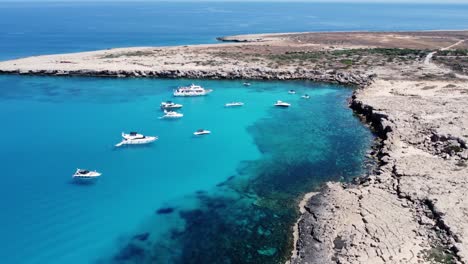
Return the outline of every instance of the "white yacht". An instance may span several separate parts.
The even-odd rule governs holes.
[[[83,169],[77,169],[75,173],[72,175],[73,179],[88,180],[96,179],[102,175],[102,174],[94,170],[95,171],[91,171]]]
[[[181,104],[177,104],[171,101],[165,101],[167,102],[162,102],[160,105],[161,109],[166,110],[175,109],[179,109],[183,107],[183,105]]]
[[[225,107],[235,107],[242,106],[245,104],[241,102],[229,102],[231,103],[227,103],[226,102]]]
[[[304,95],[300,97],[304,98],[302,99],[308,99],[311,97],[307,94]]]
[[[288,107],[292,105],[290,104],[289,103],[278,100],[274,105],[274,106],[279,107]]]
[[[250,86],[252,85],[248,82],[244,82],[243,85],[246,86]]]
[[[198,129],[197,131],[193,133],[193,134],[197,136],[211,134],[211,131],[203,129]]]
[[[213,91],[202,87],[198,85],[192,84],[190,86],[186,87],[180,87],[174,91],[173,95],[176,96],[182,97],[187,96],[203,96],[208,94]]]
[[[144,144],[148,144],[153,142],[157,140],[159,138],[155,136],[147,136],[140,134],[136,132],[131,132],[128,134],[122,132],[122,134],[123,140],[119,143],[114,146],[119,147],[125,145]]]
[[[164,110],[164,115],[159,118],[162,119],[171,119],[182,118],[183,116],[183,114],[175,111],[170,111]]]
[[[294,90],[289,90],[288,93],[291,94],[296,94],[296,91]]]

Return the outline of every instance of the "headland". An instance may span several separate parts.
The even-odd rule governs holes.
[[[352,183],[329,183],[301,203],[301,216],[297,225],[297,238],[291,263],[468,263],[468,199],[465,194],[468,187],[468,31],[427,31],[423,32],[344,32],[267,34],[221,37],[222,44],[167,47],[122,48],[80,53],[38,56],[0,62],[0,73],[7,74],[70,76],[185,78],[307,80],[354,85],[356,89],[349,105],[376,133],[378,141],[371,154],[378,164],[378,168],[368,176],[358,178]]]

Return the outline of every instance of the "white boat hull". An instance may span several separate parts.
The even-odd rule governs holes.
[[[186,92],[178,92],[176,91],[172,94],[176,97],[188,97],[203,96],[207,95],[213,91],[211,90],[205,90],[205,91],[200,93]]]
[[[239,107],[244,105],[244,103],[229,103],[225,104],[225,107]]]
[[[94,180],[100,177],[102,174],[96,171],[86,171],[88,172],[84,174],[79,172],[84,170],[77,169],[77,170],[72,176],[73,179],[76,180],[80,180],[87,181]]]
[[[199,136],[211,134],[211,131],[203,131],[201,132],[194,132],[194,134],[195,136]]]
[[[119,143],[114,146],[119,147],[125,145],[136,145],[149,144],[156,141],[159,138],[155,137],[144,137],[146,138],[138,139],[125,139],[123,140]]]
[[[165,115],[159,118],[162,119],[175,119],[182,118],[183,116],[183,114],[179,114],[181,115]]]

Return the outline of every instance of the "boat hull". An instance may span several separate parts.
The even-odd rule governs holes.
[[[244,105],[245,104],[242,103],[238,104],[225,104],[225,107],[240,107]]]
[[[149,144],[155,142],[157,139],[157,137],[146,137],[148,138],[140,139],[124,140],[114,146],[119,147],[125,145],[140,145]]]
[[[205,91],[200,93],[186,92],[177,92],[177,91],[172,94],[176,97],[192,97],[201,96],[205,96],[212,92],[212,90],[205,90]]]

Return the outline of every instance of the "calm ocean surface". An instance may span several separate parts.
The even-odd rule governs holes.
[[[194,81],[215,91],[207,97],[177,99],[183,106],[184,119],[172,121],[160,120],[159,102],[171,98],[172,89],[194,80],[31,77],[2,75],[0,79],[0,137],[4,138],[0,150],[2,181],[0,188],[0,264],[34,263],[66,264],[93,263],[281,263],[290,249],[290,227],[296,218],[296,198],[327,180],[347,180],[364,172],[365,154],[372,142],[372,136],[347,107],[346,100],[353,90],[343,87],[306,82],[253,82],[250,88],[242,87],[242,81]],[[0,60],[40,54],[83,51],[113,47],[213,43],[216,36],[249,33],[299,31],[468,29],[467,5],[408,5],[269,3],[86,3],[0,3]],[[112,146],[120,141],[120,132],[133,130],[159,136],[160,140],[149,146],[116,149]],[[100,170],[104,175],[94,185],[78,185],[71,182],[71,175],[77,167]],[[198,127],[212,130],[214,134],[196,139],[192,134]],[[271,106],[278,99],[294,104],[290,109],[276,109]],[[245,101],[243,108],[229,109],[222,107],[228,101]],[[310,101],[299,98],[304,92],[311,95]],[[288,95],[289,88],[298,91],[298,95]]]
[[[176,3],[167,2],[157,3],[134,2],[129,3],[0,3],[0,60],[40,54],[71,52],[129,46],[175,45],[180,44],[214,43],[217,36],[252,33],[312,31],[355,31],[359,30],[380,31],[455,29],[468,29],[468,5],[420,4],[337,4],[315,3],[216,3],[212,2]]]

